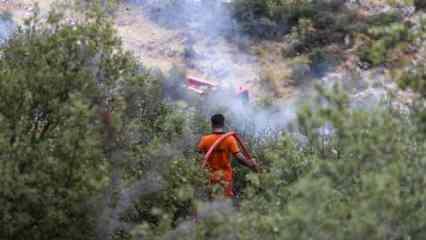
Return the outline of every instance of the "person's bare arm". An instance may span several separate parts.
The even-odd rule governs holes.
[[[256,172],[260,171],[259,170],[258,165],[254,159],[248,159],[240,152],[237,153],[233,155],[237,158],[237,159],[239,163],[251,169]]]
[[[198,143],[196,147],[196,152],[200,153],[198,154],[203,154],[203,156],[206,152],[205,151],[205,145],[203,139],[203,138],[202,136]]]

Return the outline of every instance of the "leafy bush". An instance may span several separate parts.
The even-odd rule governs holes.
[[[312,51],[309,55],[310,64],[312,72],[317,75],[320,75],[327,71],[327,70],[331,64],[330,57],[325,51],[319,48],[316,48],[312,50]]]
[[[425,2],[421,0],[414,0],[414,5],[416,8],[416,10],[422,10],[426,9],[426,2]]]
[[[399,49],[403,51],[408,47],[408,43],[412,41],[413,37],[410,33],[410,28],[403,24],[399,23],[392,23],[387,26],[371,27],[368,32],[369,36],[372,38],[365,48],[361,49],[361,60],[368,62],[374,65],[377,65],[385,63],[391,63],[393,59],[392,54],[392,49]]]
[[[327,1],[306,1],[308,0],[292,1],[284,0],[274,1],[242,0],[238,0],[233,2],[235,16],[240,23],[243,30],[255,37],[264,38],[279,38],[291,32],[292,47],[290,48],[296,53],[302,53],[314,48],[330,44],[336,42],[342,42],[346,34],[350,34],[354,25],[352,23],[355,17],[353,12],[345,8],[344,1],[339,0]]]
[[[158,222],[155,217],[145,218],[152,207],[166,210],[177,219],[193,206],[184,190],[202,180],[202,172],[196,168],[195,154],[192,148],[196,141],[196,130],[198,125],[188,125],[195,122],[187,109],[185,115],[164,102],[161,81],[137,63],[133,57],[122,49],[120,40],[115,35],[111,19],[97,11],[90,11],[81,22],[71,25],[66,23],[66,15],[53,11],[45,23],[36,13],[1,50],[0,65],[0,130],[1,187],[0,192],[1,216],[0,239],[110,239],[114,236],[125,236],[127,223]],[[129,212],[134,206],[137,210]]]
[[[300,131],[306,136],[306,140],[299,143],[292,138],[284,135],[268,146],[263,145],[265,155],[257,155],[258,159],[266,164],[264,173],[260,175],[249,174],[247,178],[248,184],[242,191],[240,212],[213,210],[196,225],[186,225],[185,231],[175,230],[168,232],[172,227],[163,229],[163,234],[158,234],[152,239],[168,239],[170,232],[178,239],[190,239],[193,235],[200,239],[331,239],[357,239],[361,238],[378,239],[402,239],[407,238],[420,239],[426,236],[424,205],[426,194],[421,190],[426,184],[423,174],[426,167],[425,157],[426,152],[425,135],[417,130],[418,124],[408,116],[383,107],[371,112],[350,109],[348,99],[343,93],[332,94],[320,89],[322,101],[327,101],[326,107],[307,108],[299,116]],[[327,131],[323,130],[325,125],[334,126]]]
[[[286,1],[282,0],[278,1],[270,0],[265,1],[255,0],[238,0],[233,2],[234,14],[241,25],[243,30],[255,36],[270,38],[282,36],[284,34],[288,33],[292,26],[296,25],[300,17],[313,17],[315,9],[311,1]]]
[[[237,168],[236,184],[239,194],[238,211],[226,202],[206,202],[204,192],[206,177],[197,162],[199,158],[194,148],[199,136],[207,131],[208,125],[200,109],[183,104],[165,102],[164,86],[174,88],[174,82],[164,82],[139,65],[131,55],[123,51],[109,19],[96,14],[73,26],[63,23],[64,16],[53,12],[47,23],[34,16],[0,51],[0,199],[0,239],[261,239],[424,239],[426,235],[425,188],[426,154],[424,62],[403,71],[399,86],[417,91],[416,104],[408,114],[396,111],[385,104],[371,110],[351,109],[349,97],[336,87],[332,93],[318,87],[319,97],[312,105],[301,109],[293,132],[278,133],[273,129],[261,135],[252,128],[249,116],[227,115],[233,126],[241,132],[264,170],[261,174],[248,174],[245,169]],[[376,35],[393,43],[411,38],[399,25],[390,25],[393,35],[379,30]],[[313,51],[310,61],[321,63],[324,58],[319,48]],[[303,37],[313,20],[298,20],[306,27],[297,29]],[[171,78],[181,78],[181,73],[176,69],[170,73]],[[192,223],[195,208],[199,214],[198,224]],[[275,1],[265,1],[269,4],[281,4]]]
[[[0,237],[8,239],[70,239],[94,239],[93,218],[94,214],[88,200],[106,184],[105,174],[110,166],[103,156],[103,143],[96,111],[93,106],[94,100],[102,96],[102,91],[96,87],[98,79],[107,86],[119,76],[121,71],[128,71],[128,57],[117,47],[118,39],[111,34],[112,28],[109,22],[100,23],[92,21],[80,26],[68,26],[59,21],[60,16],[53,13],[47,24],[40,24],[36,15],[1,49],[0,100],[0,122],[2,126],[0,133],[2,167],[1,182],[2,226],[0,230]],[[104,52],[103,56],[96,57],[99,52]],[[100,74],[106,78],[96,79]]]

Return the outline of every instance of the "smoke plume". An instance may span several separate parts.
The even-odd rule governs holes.
[[[217,112],[223,112],[231,122],[230,126],[242,132],[249,127],[251,132],[259,135],[269,131],[275,131],[286,128],[290,122],[295,119],[296,99],[260,107],[256,103],[258,96],[255,84],[259,83],[261,68],[257,58],[248,52],[247,48],[251,40],[240,29],[239,25],[233,17],[231,1],[215,0],[192,0],[164,1],[147,0],[138,3],[143,7],[143,13],[152,19],[163,27],[172,27],[184,35],[185,59],[186,67],[191,73],[196,71],[197,77],[218,83],[220,87],[215,91],[209,91],[208,96],[201,96],[203,111],[207,116]],[[237,92],[242,86],[249,89],[250,101],[246,102],[241,97],[237,97]],[[177,85],[184,84],[182,79],[175,79]],[[189,91],[183,91],[190,95],[194,93]]]

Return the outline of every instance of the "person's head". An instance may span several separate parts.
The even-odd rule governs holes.
[[[225,117],[221,114],[216,114],[211,117],[211,124],[213,129],[218,128],[223,128],[225,123]]]

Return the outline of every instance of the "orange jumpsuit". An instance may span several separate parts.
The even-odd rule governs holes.
[[[237,154],[240,150],[238,143],[234,136],[229,136],[214,150],[211,156],[207,162],[207,167],[209,171],[209,182],[211,185],[218,184],[223,185],[225,197],[234,197],[233,188],[233,170],[231,165],[230,154]],[[210,148],[223,133],[214,133],[209,135],[203,136],[201,140],[198,145],[199,150],[204,154],[208,152]]]

